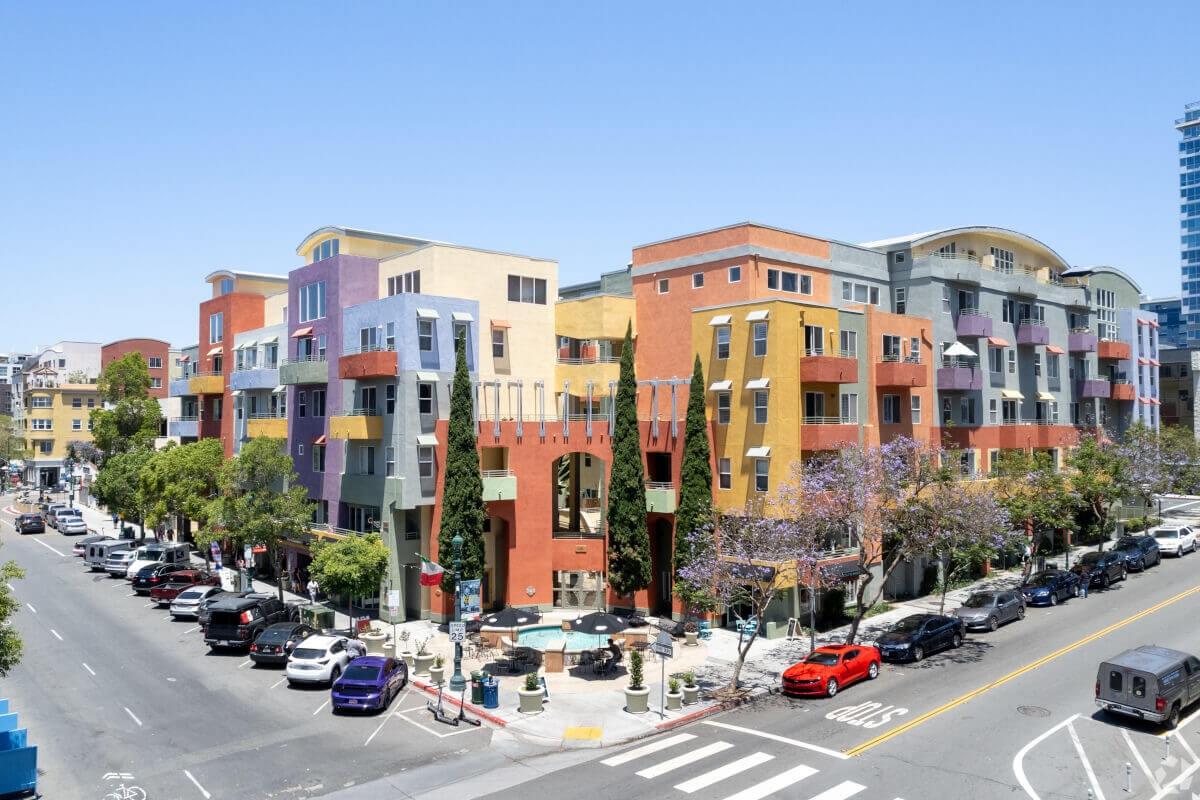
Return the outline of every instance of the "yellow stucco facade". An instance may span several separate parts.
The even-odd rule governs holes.
[[[30,387],[26,394],[27,405],[24,421],[24,435],[33,453],[33,461],[41,461],[66,458],[68,443],[76,441],[93,441],[90,429],[90,411],[102,406],[96,384],[63,384],[56,387]]]
[[[560,301],[555,306],[556,363],[554,388],[560,394],[564,383],[569,383],[571,394],[578,398],[585,398],[588,381],[594,382],[593,397],[607,395],[610,383],[619,380],[619,343],[610,350],[613,355],[607,355],[608,350],[599,346],[601,340],[617,343],[622,342],[629,324],[633,322],[636,337],[636,306],[633,297],[602,294],[588,297]],[[574,340],[576,352],[573,356],[569,347],[562,345],[564,338]]]

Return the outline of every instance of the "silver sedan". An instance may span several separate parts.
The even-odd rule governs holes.
[[[955,610],[954,614],[961,619],[967,628],[983,628],[994,631],[1002,624],[1010,621],[1023,619],[1025,614],[1025,603],[1021,593],[1004,589],[1003,591],[980,591],[971,594],[961,607]]]

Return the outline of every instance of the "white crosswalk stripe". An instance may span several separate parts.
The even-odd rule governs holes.
[[[729,796],[724,800],[760,800],[772,794],[779,792],[804,779],[818,772],[817,769],[805,765],[801,765],[774,775],[755,785]]]
[[[718,741],[647,768],[641,770],[636,774],[645,778],[654,778],[733,747],[729,742]]]
[[[617,766],[696,738],[691,734],[679,734],[674,736],[628,751],[601,761],[604,766]]]
[[[751,769],[772,760],[774,756],[766,753],[756,752],[676,785],[674,788],[685,793],[692,793],[710,786],[718,782]]]
[[[857,794],[865,789],[863,785],[850,781],[843,781],[842,783],[815,796],[810,800],[845,800]]]

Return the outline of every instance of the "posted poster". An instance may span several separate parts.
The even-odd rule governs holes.
[[[476,578],[471,580],[461,580],[460,585],[460,591],[461,613],[464,618],[481,614],[481,580]]]

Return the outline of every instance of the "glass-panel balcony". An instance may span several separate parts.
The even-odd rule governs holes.
[[[317,384],[328,382],[328,365],[324,358],[314,356],[306,359],[291,360],[282,362],[279,371],[279,385]]]

